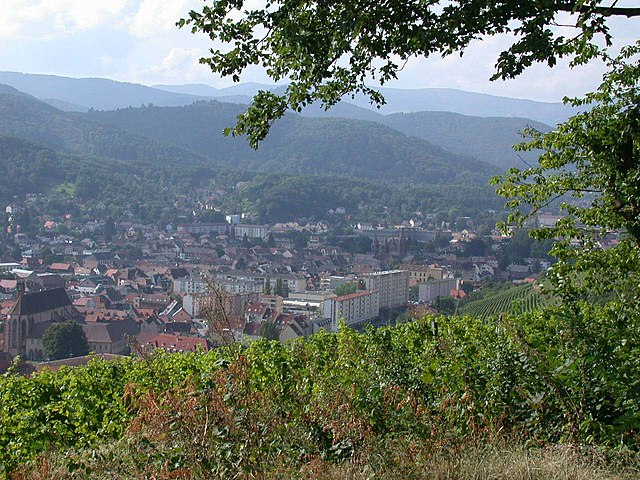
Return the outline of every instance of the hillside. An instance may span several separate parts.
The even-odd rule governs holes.
[[[515,152],[512,146],[525,141],[521,133],[528,127],[544,132],[551,131],[551,126],[525,118],[509,117],[476,117],[447,112],[417,112],[415,113],[400,113],[381,116],[379,122],[409,135],[424,139],[454,153],[469,155],[490,163],[506,170],[511,167],[526,167],[519,156],[523,157],[528,163],[535,163],[539,152]]]
[[[114,111],[97,111],[75,115],[79,118],[114,126],[136,134],[154,138],[190,149],[205,155],[214,155],[230,167],[301,174],[342,175],[359,178],[413,181],[429,183],[485,183],[490,176],[499,172],[495,167],[471,158],[447,152],[423,140],[405,135],[390,128],[371,122],[330,118],[306,118],[291,114],[275,124],[271,133],[257,151],[250,149],[245,138],[223,137],[224,128],[234,124],[236,116],[244,111],[243,106],[212,101],[180,107],[131,108]]]
[[[504,169],[525,166],[519,155],[529,163],[536,163],[538,152],[520,152],[516,155],[512,147],[525,139],[519,134],[528,126],[544,131],[552,130],[549,125],[522,117],[475,116],[445,111],[424,111],[409,113],[399,113],[383,114],[374,109],[358,106],[343,100],[328,110],[323,109],[319,104],[313,104],[300,111],[300,116],[316,118],[340,118],[371,121],[390,127],[407,135],[423,139],[447,151],[473,157]],[[206,85],[178,85],[174,86],[158,85],[157,88],[164,88],[178,92],[198,92],[212,94],[219,102],[248,104],[251,100],[250,96],[230,97],[222,96],[227,89],[218,90]],[[442,108],[444,110],[454,106],[449,105]],[[519,111],[515,107],[510,112]],[[491,110],[487,107],[485,114]]]
[[[73,78],[51,75],[31,74],[5,71],[0,73],[0,83],[6,84],[40,99],[52,99],[78,105],[84,108],[111,109],[145,105],[149,104],[174,106],[188,104],[201,99],[200,96],[180,94],[157,89],[138,84],[121,82],[100,78]]]
[[[201,163],[207,161],[203,156],[179,147],[123,131],[109,125],[94,123],[62,111],[26,95],[0,94],[0,134],[23,138],[47,147],[69,153],[107,157],[129,160],[151,160],[156,163]]]
[[[448,212],[453,204],[462,215],[477,216],[488,210],[498,210],[503,202],[495,194],[490,186],[465,184],[455,185],[409,184],[339,177],[279,174],[259,174],[236,189],[224,199],[224,205],[230,211],[238,208],[255,213],[261,222],[270,223],[302,218],[326,219],[330,217],[327,212],[339,206],[345,207],[348,214],[364,221],[386,221],[393,222],[400,218],[411,218],[416,210],[434,212]]]
[[[39,193],[44,195],[39,201],[49,214],[63,214],[71,211],[76,216],[87,216],[94,219],[103,218],[108,211],[114,219],[121,219],[128,209],[133,208],[141,221],[151,223],[160,222],[164,224],[176,221],[177,215],[173,205],[174,195],[190,193],[193,189],[207,186],[211,180],[226,174],[214,166],[189,165],[183,164],[163,165],[145,161],[129,161],[83,155],[78,156],[61,153],[23,139],[0,135],[0,202],[10,202],[17,196],[21,201],[27,193]]]

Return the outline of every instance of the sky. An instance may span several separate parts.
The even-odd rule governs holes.
[[[199,63],[198,59],[206,54],[212,42],[202,34],[193,35],[188,28],[178,29],[174,23],[193,9],[201,9],[204,0],[0,0],[0,70],[50,74],[74,77],[99,77],[148,85],[167,84],[203,83],[219,88],[232,85],[231,79],[221,78]],[[596,62],[573,70],[564,61],[552,69],[542,65],[536,65],[514,80],[489,82],[498,54],[510,44],[507,37],[492,37],[475,43],[461,56],[415,58],[409,61],[396,81],[385,86],[401,88],[444,87],[498,95],[546,101],[559,101],[565,96],[578,96],[595,89],[600,82],[604,67]],[[640,20],[614,19],[610,24],[618,45],[634,42],[640,31]],[[260,68],[252,68],[243,75],[242,82],[273,83]],[[257,4],[264,0],[248,0],[248,4]]]

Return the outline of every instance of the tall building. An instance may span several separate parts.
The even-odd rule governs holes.
[[[380,308],[392,308],[406,306],[409,300],[409,272],[405,270],[390,270],[366,274],[363,276],[366,290],[375,290],[379,291],[380,298],[379,303]]]
[[[42,352],[38,351],[41,347],[41,337],[45,330],[52,324],[78,318],[79,314],[71,301],[64,288],[57,288],[29,293],[25,293],[19,284],[18,298],[15,305],[8,315],[5,324],[5,347],[11,356],[20,355],[30,359],[41,358]]]
[[[323,317],[330,319],[330,331],[337,331],[340,320],[344,320],[348,325],[362,322],[378,316],[379,312],[379,292],[375,291],[358,291],[358,292],[328,299],[324,301]]]

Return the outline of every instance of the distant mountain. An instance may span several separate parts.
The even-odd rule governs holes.
[[[381,114],[387,114],[403,112],[436,111],[450,112],[473,116],[508,117],[527,118],[550,125],[554,125],[569,118],[576,110],[559,102],[543,102],[470,92],[454,89],[438,88],[406,89],[380,88],[387,103],[379,109],[370,103],[368,97],[361,95],[344,100],[341,104],[348,104]],[[245,83],[223,89],[215,89],[206,85],[190,85],[156,86],[169,91],[193,94],[204,91],[222,101],[219,97],[232,94],[251,97],[260,89],[283,93],[285,86]],[[320,107],[314,107],[303,115],[315,116]],[[339,112],[334,115],[332,109],[326,113],[330,116],[341,116]]]
[[[169,92],[137,84],[121,82],[98,78],[72,78],[50,75],[28,74],[13,72],[0,72],[0,83],[6,84],[40,99],[53,99],[95,109],[113,109],[152,104],[162,106],[174,106],[188,104],[198,100],[207,99],[203,97]]]
[[[544,132],[551,131],[551,127],[542,123],[523,118],[487,117],[475,117],[446,112],[418,112],[414,113],[402,113],[380,116],[377,121],[406,134],[424,139],[448,151],[471,156],[490,163],[506,170],[511,167],[524,167],[521,157],[528,162],[535,163],[540,152],[515,152],[512,147],[516,144],[521,143],[525,140],[520,133],[528,127]]]
[[[182,148],[120,130],[112,126],[90,122],[85,119],[62,111],[28,96],[12,94],[0,94],[0,134],[23,138],[47,147],[69,153],[107,157],[126,160],[147,160],[163,164],[187,163],[188,164],[209,162],[204,156]]]
[[[0,94],[4,94],[25,97],[35,99],[35,97],[33,97],[9,85],[4,84],[0,83]]]
[[[154,138],[190,149],[205,155],[213,155],[230,167],[275,172],[302,174],[340,175],[358,178],[380,179],[431,183],[486,182],[488,177],[498,172],[495,167],[466,156],[450,153],[422,139],[407,136],[388,127],[372,122],[331,118],[305,118],[291,113],[275,124],[270,134],[257,151],[250,149],[245,138],[223,137],[223,129],[235,123],[236,116],[245,110],[242,106],[211,101],[179,107],[127,108],[115,111],[96,111],[77,115],[81,118],[110,125],[136,134]]]
[[[151,88],[157,89],[169,92],[190,95],[215,97],[220,95],[220,91],[216,88],[205,84],[193,84],[171,85],[158,84],[156,85],[152,85]]]
[[[525,140],[520,134],[527,126],[543,131],[549,131],[551,127],[543,123],[519,117],[481,117],[438,111],[390,114],[384,115],[373,110],[357,106],[347,102],[341,102],[326,111],[317,104],[313,104],[304,109],[299,115],[315,118],[341,118],[371,121],[390,127],[409,136],[421,138],[448,151],[473,157],[505,169],[524,166],[520,156],[528,162],[535,163],[539,152],[515,152],[512,147]],[[240,97],[247,99],[236,103],[249,103],[251,97]],[[227,101],[225,97],[218,97],[219,101]],[[186,85],[177,87],[190,87]]]
[[[154,88],[170,92],[184,94],[201,96],[220,97],[244,96],[250,98],[254,96],[259,90],[272,90],[280,88],[279,86],[262,84],[253,82],[241,83],[219,89],[205,84],[191,84],[169,85],[160,84],[151,86]]]
[[[437,111],[444,111],[474,116],[489,117],[514,117],[527,118],[550,125],[554,125],[567,119],[578,111],[569,106],[559,103],[549,103],[469,92],[454,89],[436,88],[412,89],[401,89],[381,88],[381,92],[385,97],[387,103],[378,111],[384,114],[404,112]],[[365,96],[358,96],[350,102],[363,108],[374,108]]]

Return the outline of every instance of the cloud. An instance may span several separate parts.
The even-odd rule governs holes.
[[[130,0],[3,0],[0,12],[0,38],[5,37],[14,38],[18,37],[46,39],[52,37],[69,35],[79,31],[91,30],[109,23],[121,15]]]
[[[199,64],[198,60],[204,54],[199,48],[190,49],[172,48],[162,60],[159,64],[150,67],[139,72],[138,75],[141,78],[153,78],[159,80],[173,82],[188,81],[192,81],[202,76],[203,67]]]
[[[198,2],[191,0],[143,0],[135,12],[127,19],[123,22],[123,26],[133,35],[139,38],[153,37],[176,29],[175,23],[181,18],[185,17],[190,10],[197,8]]]

